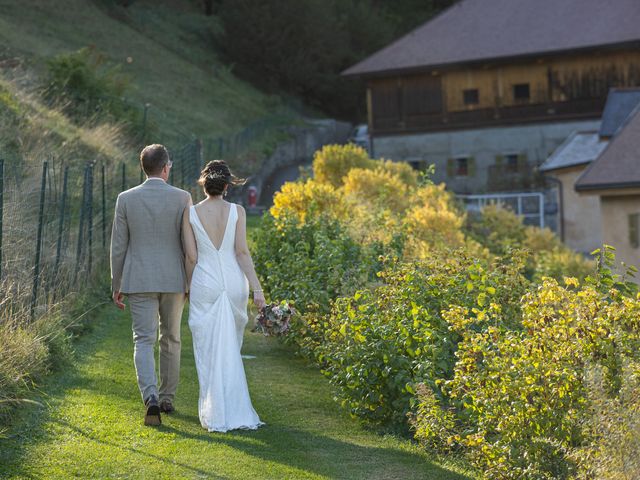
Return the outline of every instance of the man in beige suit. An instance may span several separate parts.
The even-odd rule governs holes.
[[[143,148],[140,157],[141,165],[147,177],[145,182],[120,194],[116,203],[111,242],[111,269],[113,300],[118,308],[124,309],[124,295],[128,296],[133,325],[134,359],[138,384],[146,408],[145,425],[159,425],[161,421],[160,412],[169,413],[173,411],[173,402],[178,382],[180,362],[180,323],[187,290],[181,229],[183,213],[191,204],[190,193],[166,184],[172,164],[165,146],[155,144]],[[160,330],[159,341],[160,349],[159,388],[157,382],[154,355],[154,347],[158,337],[158,325]]]

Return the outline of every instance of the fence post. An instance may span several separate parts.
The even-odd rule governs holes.
[[[106,247],[106,188],[105,171],[105,167],[104,162],[101,167],[101,172],[102,194],[102,244],[104,250]]]
[[[200,139],[196,139],[196,154],[194,157],[194,162],[195,170],[192,181],[197,180],[199,176],[199,172],[204,168],[204,158],[203,143]]]
[[[83,190],[81,206],[79,225],[78,232],[78,237],[76,255],[76,263],[74,272],[73,283],[75,284],[79,270],[81,260],[85,215],[87,189],[88,169],[85,165],[83,181]]]
[[[54,281],[57,281],[58,272],[61,256],[63,236],[65,215],[67,191],[68,183],[68,177],[69,167],[65,166],[64,173],[61,200],[59,214],[58,236],[57,238],[56,257],[54,271]]]
[[[93,239],[93,175],[94,167],[92,163],[88,168],[88,181],[87,204],[88,230],[89,243],[88,250],[89,254],[88,271],[90,275],[92,268],[92,263],[93,253],[92,249]]]
[[[121,191],[125,191],[126,189],[126,165],[123,161],[122,166],[122,182]]]
[[[3,219],[4,185],[4,160],[0,158],[0,282],[2,279],[2,271],[3,259],[2,252],[3,244],[2,246],[3,232]]]
[[[47,160],[43,164],[43,166],[40,195],[40,200],[38,220],[38,225],[36,245],[36,251],[34,273],[34,277],[31,307],[30,316],[32,321],[34,319],[35,309],[37,298],[37,293],[40,275],[41,248],[42,244],[42,235],[44,216],[44,208],[46,187],[48,164]]]
[[[148,119],[148,111],[150,104],[145,102],[144,107],[143,115],[142,134],[142,140],[143,146],[146,142],[147,121]]]
[[[184,189],[185,181],[184,159],[184,148],[183,148],[180,155],[180,163],[181,183],[181,188]]]

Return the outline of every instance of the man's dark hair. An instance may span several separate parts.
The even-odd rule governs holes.
[[[147,175],[159,175],[163,167],[170,161],[167,149],[162,144],[153,144],[145,147],[140,154],[140,161],[142,168]]]

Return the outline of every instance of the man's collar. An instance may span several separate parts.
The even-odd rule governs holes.
[[[146,181],[155,180],[159,180],[165,183],[167,182],[163,179],[164,178],[158,177],[152,176],[154,177],[147,177]]]

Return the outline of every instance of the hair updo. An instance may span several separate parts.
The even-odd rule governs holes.
[[[217,196],[222,195],[227,185],[240,185],[244,184],[245,180],[239,178],[232,174],[227,164],[222,160],[214,160],[209,162],[201,172],[198,182],[209,196]]]

